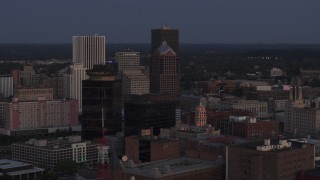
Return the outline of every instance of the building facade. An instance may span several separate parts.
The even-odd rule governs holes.
[[[38,166],[47,168],[54,169],[58,161],[63,160],[72,160],[78,163],[83,163],[81,162],[90,163],[96,163],[98,156],[98,150],[97,148],[99,144],[94,142],[81,140],[81,136],[69,136],[69,137],[47,140],[44,139],[40,140],[35,139],[31,139],[25,142],[15,143],[12,144],[12,159],[27,162]]]
[[[120,79],[116,79],[116,69],[111,70],[109,71],[107,66],[96,66],[98,67],[88,71],[89,79],[82,81],[82,134],[84,138],[89,139],[100,137],[104,134],[107,135],[113,135],[120,131],[121,131],[122,124],[121,120],[122,114],[122,83]],[[104,125],[104,132],[102,132],[102,125]]]
[[[42,97],[46,99],[47,100],[53,100],[53,89],[51,88],[19,88],[18,90],[17,88],[14,94],[14,97],[19,99],[19,101],[37,101],[39,97]]]
[[[286,140],[274,140],[266,139],[264,142],[260,141],[238,145],[229,146],[227,150],[227,179],[232,180],[244,179],[253,180],[276,180],[274,179],[288,180],[297,179],[299,172],[303,170],[312,169],[315,167],[314,160],[314,147],[313,145],[297,143],[297,144],[289,142]]]
[[[313,103],[306,103],[302,96],[301,79],[298,77],[293,77],[291,83],[290,98],[286,105],[285,110],[285,116],[284,129],[285,133],[296,136],[308,137],[306,136],[319,137],[320,135],[320,112],[319,108],[320,106],[320,102],[319,98],[314,99]]]
[[[151,127],[153,127],[155,135],[158,135],[160,132],[160,128],[169,128],[175,126],[176,114],[176,103],[168,96],[156,95],[150,94],[145,95],[136,96],[129,102],[125,103],[125,129],[126,135],[138,135],[141,129],[148,129]]]
[[[4,110],[2,115],[3,127],[0,132],[2,134],[10,135],[24,133],[28,133],[25,131],[35,131],[38,129],[42,129],[47,131],[43,133],[49,133],[49,129],[53,128],[54,129],[66,127],[75,127],[79,126],[77,103],[77,100],[53,100],[49,101],[44,98],[40,98],[36,101],[28,101],[22,102],[14,98],[12,102],[0,102],[1,106]]]
[[[13,95],[13,77],[10,75],[1,75],[0,78],[0,95],[2,95],[4,97],[8,97]]]
[[[244,116],[242,117],[230,117],[230,120],[226,121],[221,121],[220,123],[220,127],[221,133],[229,135],[237,136],[247,138],[268,138],[277,137],[279,133],[279,121],[273,120],[268,120],[258,121],[254,118]]]
[[[88,78],[86,74],[86,68],[83,68],[82,64],[77,63],[79,64],[74,64],[70,66],[67,72],[68,73],[64,75],[64,97],[65,97],[78,100],[78,110],[80,114],[82,111],[82,81],[87,79]]]
[[[241,109],[239,110],[242,110],[249,111],[255,114],[256,118],[260,120],[261,119],[269,119],[268,104],[267,102],[264,102],[252,100],[227,100],[225,101],[220,101],[218,104],[220,110]]]
[[[202,126],[206,125],[207,121],[206,110],[205,104],[204,106],[201,102],[199,105],[195,107],[195,111],[194,122],[195,126]]]
[[[104,65],[105,63],[105,36],[94,35],[92,36],[73,36],[73,63],[79,63],[83,65],[83,68],[87,68],[88,70],[93,68],[93,65]]]
[[[116,52],[115,59],[115,60],[118,64],[118,70],[121,71],[133,69],[136,69],[140,67],[140,52],[132,52],[128,51],[130,52]]]
[[[152,93],[156,93],[167,94],[175,97],[179,97],[180,95],[180,63],[176,53],[175,52],[164,40],[162,44],[162,45],[158,47],[158,48],[153,55],[151,63],[150,80],[150,89]]]
[[[148,94],[150,91],[150,81],[148,73],[150,72],[146,72],[145,69],[132,69],[130,70],[124,70],[122,73],[122,81],[123,95],[136,94],[134,95]]]
[[[125,153],[128,157],[130,159],[134,160],[135,163],[148,162],[156,161],[159,160],[175,158],[179,158],[180,156],[179,145],[179,140],[175,139],[159,139],[150,135],[147,136],[141,136],[143,137],[134,136],[129,136],[125,137]]]

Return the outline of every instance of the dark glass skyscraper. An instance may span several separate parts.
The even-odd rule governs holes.
[[[121,80],[115,78],[116,72],[116,67],[112,68],[104,66],[98,66],[93,69],[87,72],[91,79],[83,80],[82,85],[82,102],[83,106],[82,111],[82,132],[84,138],[89,139],[101,137],[102,133],[102,119],[104,118],[104,135],[111,135],[117,132],[121,131],[121,121],[122,91]],[[102,112],[103,110],[103,117],[102,118]]]
[[[167,128],[175,126],[175,117],[176,109],[175,111],[176,104],[169,95],[168,96],[157,94],[146,94],[142,95],[134,95],[131,101],[125,104],[125,125],[126,135],[138,135],[140,131],[144,129],[148,129],[152,127],[156,136],[160,133],[160,128]]]
[[[177,29],[171,29],[170,27],[164,26],[158,29],[152,29],[151,32],[151,54],[152,56],[159,46],[160,47],[163,41],[166,41],[170,47],[174,50],[175,53],[179,54],[179,30]]]
[[[180,95],[180,78],[179,80],[180,72],[180,63],[176,53],[174,51],[167,43],[166,41],[163,41],[162,45],[155,51],[152,57],[151,63],[150,80],[150,91],[153,93],[157,93],[170,95],[174,97],[179,97]]]

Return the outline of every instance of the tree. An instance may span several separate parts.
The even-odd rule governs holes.
[[[58,177],[55,173],[51,172],[48,172],[40,175],[36,175],[38,176],[34,177],[34,180],[57,180],[58,178]]]
[[[0,180],[12,180],[12,177],[6,174],[2,176],[0,176]]]
[[[66,173],[71,174],[75,174],[77,169],[77,165],[75,161],[69,160],[62,160],[58,161],[55,167],[55,171],[58,172]]]

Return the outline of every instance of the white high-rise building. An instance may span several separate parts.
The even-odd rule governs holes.
[[[135,69],[139,68],[140,64],[140,52],[117,52],[115,58],[115,59],[118,64],[118,70],[121,71],[127,70],[130,69]]]
[[[93,68],[93,65],[104,64],[105,64],[105,36],[101,36],[95,35],[93,36],[73,36],[73,63],[80,63],[84,66],[83,67],[88,69],[88,70]]]
[[[13,77],[9,75],[1,75],[0,78],[0,95],[1,93],[4,97],[8,97],[13,95]]]
[[[78,112],[81,113],[82,111],[82,80],[88,79],[88,77],[86,74],[86,68],[83,67],[82,64],[78,63],[71,65],[69,68],[68,74],[65,74],[64,79],[65,77],[64,83],[64,87],[65,97],[78,100]]]

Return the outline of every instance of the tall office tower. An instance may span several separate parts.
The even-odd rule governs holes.
[[[166,41],[163,41],[162,45],[157,49],[153,55],[151,62],[150,85],[150,89],[152,93],[156,93],[167,94],[175,97],[179,97],[180,95],[180,78],[179,80],[180,67],[179,58],[178,60],[177,55],[173,49],[168,45]]]
[[[140,52],[116,52],[115,59],[115,60],[118,64],[118,70],[121,71],[127,70],[130,69],[136,69],[140,67]]]
[[[67,74],[64,75],[64,95],[65,97],[78,100],[78,112],[81,113],[82,111],[82,81],[86,79],[88,79],[86,73],[86,68],[83,68],[82,64],[78,63],[79,64],[75,63],[68,68]]]
[[[121,120],[122,106],[122,93],[121,80],[116,78],[117,71],[117,67],[113,67],[109,64],[103,66],[96,66],[91,70],[87,71],[89,79],[82,81],[82,134],[84,138],[89,139],[101,137],[102,131],[102,124],[104,124],[104,134],[109,135],[113,135],[117,132],[121,131],[122,124]]]
[[[161,46],[162,42],[165,41],[167,42],[169,46],[173,49],[173,51],[179,55],[179,30],[177,29],[170,29],[172,28],[165,26],[163,26],[157,29],[152,29],[151,32],[151,56],[156,51],[159,46]]]
[[[101,65],[105,64],[105,36],[101,36],[95,35],[93,36],[73,36],[73,63],[80,63],[84,66],[83,67],[88,69],[89,70],[93,68],[93,65]]]
[[[0,98],[1,96],[8,97],[13,95],[13,77],[10,75],[0,75]]]

